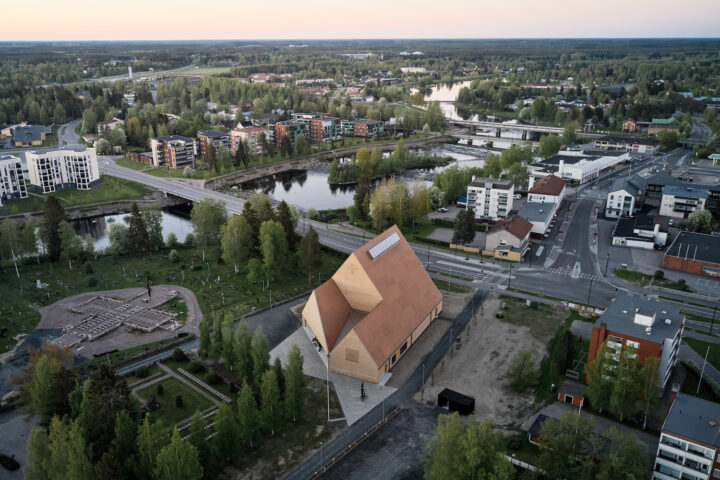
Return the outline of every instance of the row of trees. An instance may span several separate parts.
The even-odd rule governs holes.
[[[409,184],[402,180],[398,180],[393,177],[382,181],[369,196],[368,206],[363,202],[362,211],[355,206],[348,208],[349,217],[352,222],[356,218],[362,218],[363,213],[371,219],[373,227],[377,230],[382,230],[395,223],[400,228],[410,225],[414,226],[417,219],[424,217],[432,210],[433,202],[430,191],[424,183],[417,181]]]

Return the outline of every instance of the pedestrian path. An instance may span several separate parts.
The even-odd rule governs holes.
[[[599,281],[603,280],[602,275],[583,273],[574,273],[574,269],[567,267],[556,267],[552,268],[544,268],[543,271],[568,276],[572,278]]]

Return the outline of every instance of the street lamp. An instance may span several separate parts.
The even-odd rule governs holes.
[[[607,252],[606,260],[605,275],[603,276],[607,277],[607,273],[608,269],[609,261],[610,254],[608,253]]]
[[[710,335],[712,335],[712,332],[714,324],[717,309],[717,305],[715,305],[713,314],[712,321],[710,329]]]
[[[589,307],[590,304],[590,299],[591,291],[593,280],[591,277],[590,282],[588,294],[587,302],[586,302]]]
[[[508,278],[508,288],[510,288],[511,282],[511,278],[513,266],[512,264],[510,267]]]
[[[321,448],[321,459],[320,470],[322,471],[324,470],[323,453],[323,443],[322,441],[320,442]]]

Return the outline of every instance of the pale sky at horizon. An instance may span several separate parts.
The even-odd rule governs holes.
[[[667,0],[464,0],[366,0],[360,3],[307,0],[125,0],[121,2],[91,2],[75,0],[33,0],[33,2],[13,2],[12,21],[5,21],[0,32],[0,41],[97,40],[291,39],[454,38],[634,38],[657,37],[720,37],[720,0],[690,0],[683,3]]]

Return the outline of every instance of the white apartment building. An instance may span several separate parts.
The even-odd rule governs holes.
[[[634,178],[629,180],[621,178],[615,180],[611,186],[607,196],[605,215],[611,218],[615,218],[633,216],[639,210],[642,205],[645,194],[646,188],[645,184],[639,178]]]
[[[95,148],[87,148],[79,146],[39,152],[29,152],[25,155],[31,186],[44,194],[66,189],[88,190],[100,183],[100,176]]]
[[[597,151],[565,150],[556,155],[532,164],[528,167],[531,176],[538,178],[553,174],[565,180],[572,180],[582,184],[593,180],[599,176],[600,172],[630,159],[630,152],[620,151],[607,151],[603,150]]]
[[[662,197],[659,214],[663,216],[682,219],[686,219],[693,211],[705,209],[706,202],[709,194],[708,190],[697,188],[669,185],[662,188]]]
[[[479,178],[473,177],[471,182],[467,188],[467,204],[468,208],[472,207],[475,211],[475,218],[494,221],[507,218],[513,207],[514,186],[512,183],[500,181],[488,178]]]
[[[720,404],[683,394],[679,392],[674,400],[663,425],[653,470],[652,480],[708,480],[720,477]]]
[[[28,194],[27,195],[26,175],[20,158],[10,155],[0,155],[0,206],[3,206],[7,200],[26,198]]]

